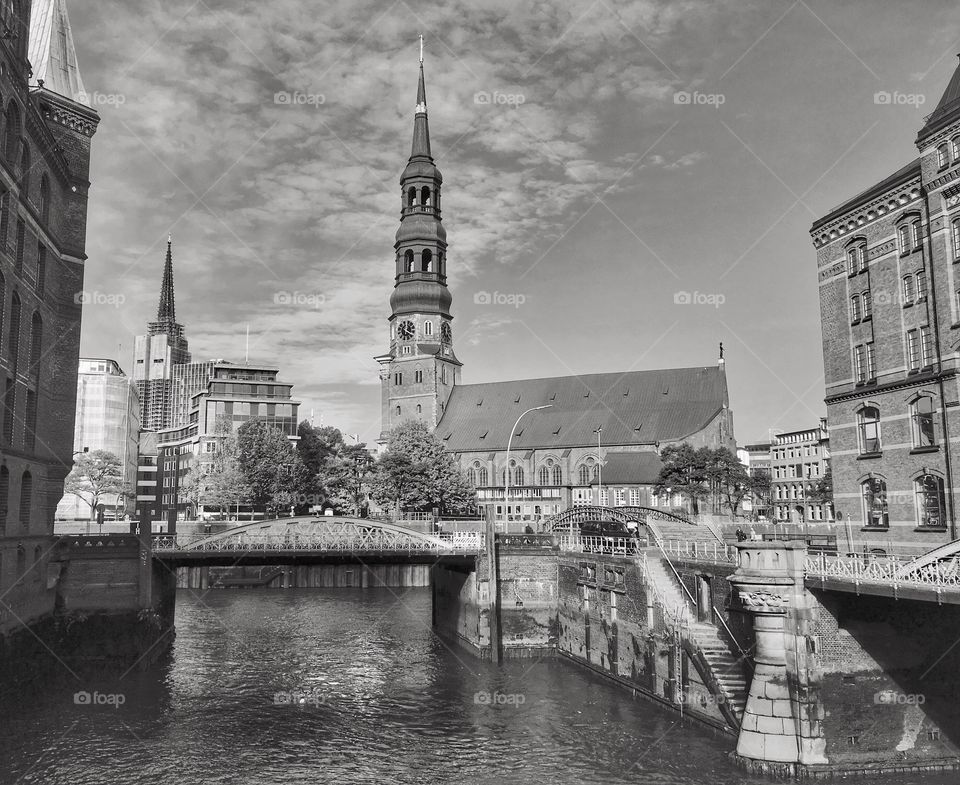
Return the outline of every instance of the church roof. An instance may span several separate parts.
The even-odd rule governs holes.
[[[33,0],[31,12],[28,48],[28,57],[33,71],[32,84],[42,81],[45,89],[82,104],[90,105],[81,77],[65,0]]]
[[[960,64],[959,62],[937,106],[931,114],[927,116],[925,123],[918,135],[918,141],[936,132],[946,125],[957,116],[957,111],[960,107]]]
[[[658,453],[651,450],[637,452],[603,452],[602,481],[604,486],[617,485],[632,485],[637,484],[652,485],[656,483],[663,465],[662,461]],[[591,485],[599,485],[599,478],[591,481]]]
[[[602,427],[601,440],[604,447],[632,445],[681,440],[703,429],[727,404],[727,389],[724,371],[718,367],[666,369],[531,379],[455,386],[435,432],[451,452],[505,451],[512,427],[520,414],[531,407],[551,404],[550,409],[530,413],[520,422],[513,439],[514,449],[543,449],[597,445],[597,427]]]

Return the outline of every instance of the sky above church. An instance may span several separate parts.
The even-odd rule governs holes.
[[[386,350],[401,172],[410,153],[420,35],[424,34],[431,147],[441,170],[456,348],[465,382],[715,364],[723,340],[736,435],[741,444],[814,424],[825,411],[815,252],[808,233],[814,219],[915,157],[914,137],[948,82],[960,50],[960,14],[950,2],[686,0],[675,2],[460,0],[440,3],[278,0],[266,3],[201,0],[104,0],[68,4],[83,81],[103,119],[93,145],[82,354],[115,358],[130,373],[134,338],[156,314],[167,234],[173,234],[177,319],[185,325],[194,359],[244,359],[249,332],[249,359],[277,364],[303,403],[301,414],[373,442],[381,428],[377,355]]]

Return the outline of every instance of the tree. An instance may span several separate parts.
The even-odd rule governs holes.
[[[359,515],[366,504],[374,461],[364,444],[345,446],[336,454],[326,457],[317,479],[317,483],[326,499],[337,509],[350,509],[354,515]]]
[[[700,501],[709,495],[710,491],[706,457],[703,451],[697,451],[687,443],[668,446],[662,450],[661,457],[663,464],[656,483],[656,492],[679,493],[689,500],[692,513],[697,515]]]
[[[324,473],[326,460],[341,454],[346,447],[343,437],[339,429],[332,427],[316,428],[304,419],[298,426],[297,452],[303,469],[304,480],[302,490],[304,494],[303,504],[299,505],[302,509],[318,503],[329,494],[324,489],[320,476]]]
[[[299,499],[304,479],[304,471],[296,450],[283,432],[262,420],[257,419],[246,422],[237,431],[237,465],[249,492],[250,501],[255,505],[263,506],[269,514],[276,515],[280,509],[295,506]]]
[[[452,455],[448,453],[442,443],[423,422],[412,420],[396,426],[390,434],[387,451],[378,464],[375,499],[393,504],[398,510],[401,505],[408,509],[427,511],[435,508],[442,513],[458,513],[476,504],[476,492]],[[407,472],[405,477],[398,476],[401,471]]]
[[[762,469],[758,468],[751,471],[749,479],[750,491],[758,506],[764,509],[768,509],[771,503],[770,495],[772,486],[771,478],[769,469]]]
[[[95,450],[88,453],[83,453],[79,455],[64,483],[64,492],[75,494],[91,507],[90,519],[95,520],[98,507],[106,496],[116,494],[118,503],[133,494],[129,484],[124,485],[123,466],[119,457],[110,451],[102,450]]]
[[[750,477],[746,468],[728,448],[722,447],[715,449],[703,448],[698,452],[704,461],[706,477],[711,486],[712,490],[729,510],[732,517],[736,519],[738,510],[743,501],[751,492]]]
[[[827,463],[826,468],[823,475],[813,486],[809,493],[809,497],[813,500],[820,502],[828,507],[828,517],[832,518],[833,512],[833,497],[834,493],[833,489],[832,472],[831,464]]]

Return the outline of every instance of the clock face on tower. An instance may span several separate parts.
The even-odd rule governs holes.
[[[444,321],[441,326],[441,339],[442,343],[447,344],[451,343],[452,337],[452,332],[450,324]]]
[[[403,340],[408,340],[412,339],[415,333],[415,326],[410,320],[401,322],[398,328],[398,336]]]

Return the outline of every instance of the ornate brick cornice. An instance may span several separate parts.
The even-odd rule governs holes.
[[[875,198],[851,210],[829,222],[818,226],[811,230],[814,246],[818,248],[825,246],[839,239],[846,239],[853,236],[864,227],[892,212],[900,210],[919,202],[922,194],[920,175],[918,174],[895,188],[890,188]]]

